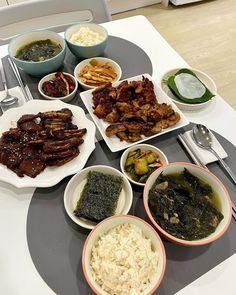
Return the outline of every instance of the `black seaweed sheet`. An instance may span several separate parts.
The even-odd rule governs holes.
[[[105,174],[99,172],[93,171],[89,171],[87,178],[87,182],[82,192],[76,208],[74,212],[75,216],[85,218],[93,221],[98,222],[110,216],[114,215],[117,205],[122,186],[123,181],[122,177]]]

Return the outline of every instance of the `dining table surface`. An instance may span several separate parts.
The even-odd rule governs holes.
[[[15,295],[42,294],[46,295],[55,294],[55,292],[43,279],[37,270],[30,254],[27,238],[27,217],[30,204],[35,188],[17,188],[5,182],[0,182],[0,232],[1,236],[0,249],[0,294],[9,295]],[[102,24],[107,30],[109,35],[121,38],[129,41],[135,44],[139,47],[146,53],[150,60],[152,65],[152,77],[155,82],[160,85],[163,74],[171,69],[178,68],[191,67],[167,42],[144,16],[141,15],[108,22]],[[222,136],[235,147],[236,145],[236,134],[233,126],[236,126],[236,112],[226,103],[224,99],[217,94],[210,106],[197,111],[187,112],[183,112],[189,121],[193,123],[200,123],[205,125],[213,131]],[[167,269],[175,259],[179,265],[181,272],[181,259],[191,259],[186,255],[181,254],[181,258],[176,255],[169,255],[167,250]],[[171,280],[175,280],[175,274],[169,271],[168,276],[164,281],[165,286],[157,290],[157,294],[169,294],[167,285]],[[0,46],[0,59],[8,55],[7,45]],[[175,282],[177,292],[185,286],[184,280],[181,282]],[[192,258],[196,268],[201,267],[198,263],[198,256]],[[236,226],[236,221],[232,219],[233,226]],[[228,256],[236,251],[232,250]],[[124,56],[127,52],[121,52]],[[199,250],[198,255],[203,254]],[[216,259],[216,263],[221,262]],[[178,245],[176,252],[180,247]],[[192,280],[197,279],[194,276]]]

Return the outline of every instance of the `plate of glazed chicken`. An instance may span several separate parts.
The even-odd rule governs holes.
[[[140,143],[152,138],[174,130],[189,124],[188,120],[184,115],[165,93],[160,88],[149,74],[144,74],[111,84],[110,83],[98,88],[80,93],[82,99],[92,118],[108,146],[112,152],[117,152],[135,144]]]
[[[86,118],[84,111],[79,107],[75,106],[59,101],[51,101],[33,100],[18,108],[13,108],[5,112],[0,119],[0,180],[7,182],[17,187],[49,187],[56,184],[65,177],[76,173],[82,169],[86,163],[90,155],[95,148],[95,126],[93,122]]]

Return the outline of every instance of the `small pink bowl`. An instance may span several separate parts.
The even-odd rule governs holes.
[[[84,275],[89,285],[94,292],[99,295],[105,295],[109,294],[103,290],[95,281],[92,275],[90,267],[90,263],[91,251],[94,244],[98,239],[102,235],[110,229],[115,227],[121,224],[127,223],[131,223],[135,225],[140,228],[145,236],[151,240],[153,248],[157,251],[159,255],[158,268],[155,276],[150,284],[142,295],[152,294],[159,286],[163,278],[165,270],[166,264],[166,256],[164,247],[161,239],[153,227],[143,220],[135,216],[129,215],[117,215],[108,218],[101,222],[91,231],[86,240],[83,248],[82,257],[82,266]]]
[[[232,210],[231,201],[228,192],[222,182],[213,174],[207,170],[199,166],[190,163],[180,162],[176,162],[161,167],[154,171],[148,179],[146,183],[144,188],[143,199],[145,210],[149,218],[160,234],[170,241],[179,244],[187,246],[195,246],[204,245],[212,242],[216,240],[222,236],[228,228],[231,221],[232,214]],[[151,189],[157,178],[161,173],[165,174],[176,173],[182,171],[186,168],[194,175],[209,184],[216,193],[218,195],[221,209],[221,211],[224,216],[214,233],[211,234],[207,237],[202,239],[190,241],[174,237],[170,234],[160,227],[153,217],[148,204],[148,198],[149,190]]]

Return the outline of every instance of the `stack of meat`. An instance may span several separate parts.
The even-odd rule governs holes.
[[[17,128],[10,128],[10,130],[3,133],[0,139],[0,162],[16,173],[20,177],[27,175],[34,178],[35,177],[48,166],[60,166],[70,161],[79,154],[78,146],[83,143],[83,136],[86,132],[86,129],[78,129],[78,127],[72,123],[72,112],[68,109],[63,109],[58,111],[41,112],[35,115],[31,114],[23,115],[17,122]]]
[[[97,88],[93,93],[94,114],[98,117],[112,124],[107,127],[106,134],[109,137],[114,135],[118,136],[120,140],[124,140],[128,142],[135,142],[141,139],[141,134],[148,137],[160,132],[165,128],[175,125],[180,119],[180,115],[172,109],[171,105],[164,103],[159,104],[155,95],[153,83],[147,78],[143,77],[143,81],[122,81],[117,87],[113,87],[111,83],[107,84],[103,87]]]

